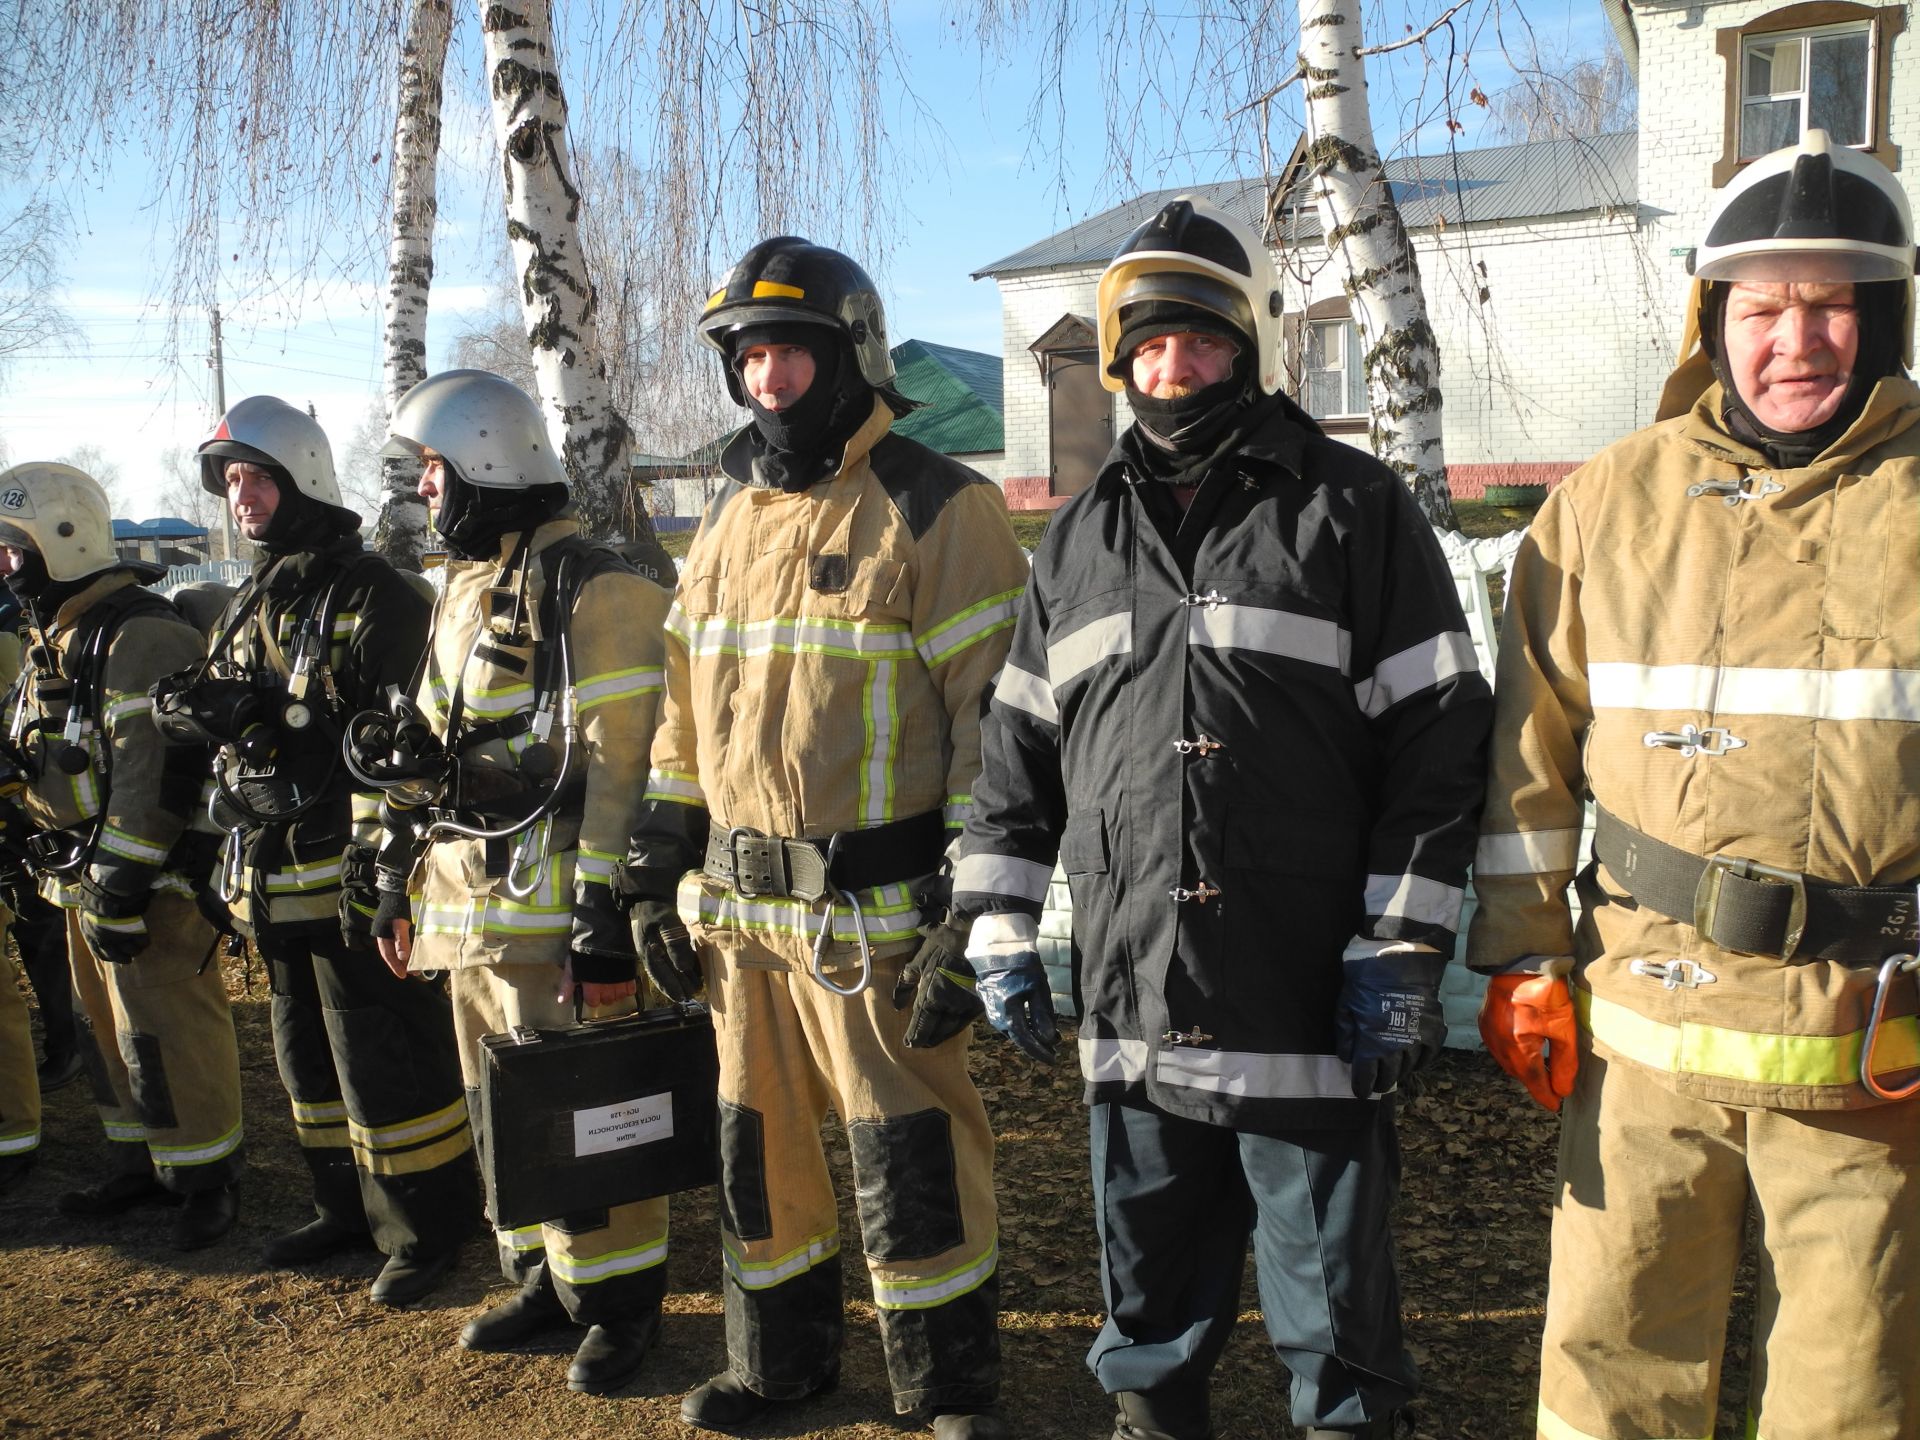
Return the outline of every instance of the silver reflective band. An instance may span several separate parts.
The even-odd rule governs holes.
[[[955,865],[952,888],[958,892],[978,893],[1017,897],[1035,901],[1044,901],[1053,867],[1009,856],[982,853],[963,856]]]
[[[1414,874],[1397,875],[1369,875],[1366,882],[1364,904],[1369,915],[1401,918],[1453,930],[1457,925],[1464,894],[1463,889],[1446,885]]]
[[[1382,660],[1370,678],[1355,685],[1356,700],[1368,717],[1376,717],[1401,700],[1435,686],[1456,674],[1477,671],[1477,662],[1470,638],[1463,632],[1447,631]]]
[[[1055,691],[1103,659],[1129,653],[1132,649],[1131,613],[1121,612],[1096,619],[1050,645],[1047,650],[1048,678]]]
[[[1532,875],[1577,869],[1580,829],[1569,828],[1548,831],[1495,833],[1483,835],[1479,841],[1473,869],[1477,876]]]
[[[1703,712],[1716,715],[1772,715],[1843,721],[1864,720],[1920,721],[1920,671],[1897,669],[1812,670],[1686,665],[1651,666],[1622,662],[1593,662],[1587,670],[1592,708]]]
[[[1179,1048],[1162,1050],[1153,1055],[1154,1078],[1163,1084],[1227,1095],[1273,1099],[1352,1099],[1350,1066],[1333,1055],[1281,1055]],[[1125,1083],[1145,1080],[1150,1049],[1147,1041],[1083,1036],[1078,1040],[1083,1077],[1090,1083]]]
[[[1218,601],[1189,609],[1188,636],[1190,645],[1221,649],[1249,650],[1317,664],[1347,674],[1350,658],[1351,636],[1333,621],[1266,608],[1222,603]]]
[[[1023,712],[1049,725],[1058,725],[1059,714],[1051,683],[1007,663],[1002,669],[993,686],[993,702]]]

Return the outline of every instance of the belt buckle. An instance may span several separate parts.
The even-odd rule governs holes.
[[[779,841],[749,827],[735,826],[728,831],[726,843],[733,870],[730,883],[736,894],[743,898],[778,898],[786,893],[781,867],[776,858],[780,853]]]
[[[1707,860],[1694,896],[1693,924],[1697,933],[1711,941],[1725,878],[1730,875],[1745,879],[1758,880],[1785,885],[1790,888],[1789,915],[1780,953],[1783,963],[1789,961],[1798,947],[1806,926],[1807,898],[1804,876],[1800,873],[1721,853]]]

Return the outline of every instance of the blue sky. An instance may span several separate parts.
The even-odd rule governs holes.
[[[897,115],[891,130],[904,159],[893,260],[879,276],[894,335],[995,352],[1001,347],[998,287],[968,278],[978,267],[1111,205],[1119,196],[1106,164],[1092,36],[1080,37],[1069,57],[1065,136],[1027,131],[1039,60],[1026,50],[984,64],[937,5],[912,0],[895,8],[895,23],[912,85],[933,124]],[[169,446],[193,446],[212,426],[212,397],[203,317],[184,316],[181,364],[169,364],[155,252],[165,248],[145,207],[152,187],[136,157],[124,155],[84,180],[66,176],[81,205],[80,226],[67,247],[65,301],[83,340],[71,356],[41,354],[17,360],[0,385],[0,440],[9,464],[95,445],[122,470],[126,513],[147,516],[161,482],[160,456]],[[363,420],[379,389],[379,280],[372,274],[297,287],[298,303],[267,307],[236,301],[225,306],[227,402],[251,393],[273,393],[316,408],[339,454]],[[429,338],[429,368],[443,368],[459,319],[489,307],[500,222],[485,183],[492,139],[484,109],[450,107]],[[1434,83],[1409,51],[1370,70],[1375,125],[1382,148],[1432,149],[1445,140],[1430,112]],[[1158,133],[1141,137],[1143,153],[1182,142],[1203,156],[1157,166],[1149,152],[1136,155],[1138,188],[1203,181],[1258,168],[1217,146],[1203,119],[1161,118]],[[1606,42],[1604,21],[1592,0],[1549,0],[1523,7],[1542,43],[1572,54],[1597,53]],[[1491,89],[1507,70],[1483,28],[1472,78]],[[1367,13],[1370,35],[1399,33],[1408,19],[1389,7]],[[1178,11],[1159,13],[1179,39]]]

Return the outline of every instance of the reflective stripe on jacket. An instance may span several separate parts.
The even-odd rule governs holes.
[[[576,932],[612,914],[611,882],[645,790],[646,758],[662,686],[662,626],[668,605],[667,592],[637,574],[622,570],[595,575],[578,590],[570,626],[575,696],[583,747],[574,774],[585,773],[584,797],[539,826],[497,846],[517,862],[511,874],[488,876],[487,842],[460,837],[439,839],[428,847],[415,870],[413,970],[442,970],[478,964],[564,962]],[[520,536],[505,535],[498,556],[480,561],[451,560],[430,640],[430,659],[417,696],[435,732],[444,736],[455,686],[460,689],[466,725],[532,712],[535,700],[533,666],[556,638],[543,632],[538,620],[549,575],[546,559],[555,542],[579,533],[575,521],[543,523],[534,533],[526,595],[527,624],[511,635],[506,620],[477,638],[492,589]],[[537,737],[524,733],[464,748],[463,762],[508,773]],[[592,948],[632,944],[625,925],[601,924]],[[563,743],[558,721],[547,741],[558,755]]]
[[[1007,520],[1000,490],[975,472],[889,430],[892,411],[876,397],[873,415],[849,443],[838,474],[799,493],[750,484],[739,437],[723,462],[733,483],[710,506],[685,564],[668,628],[668,685],[635,852],[656,890],[687,870],[680,907],[715,934],[746,930],[795,966],[807,964],[826,908],[787,898],[747,899],[698,874],[705,823],[807,839],[943,811],[951,829],[963,820],[978,767],[981,696],[1004,658],[1027,567]],[[876,944],[913,939],[921,915],[906,883],[857,892],[869,940]],[[835,939],[854,941],[853,915],[842,905],[832,914]]]
[[[1628,436],[1573,474],[1541,509],[1511,571],[1500,655],[1493,767],[1474,878],[1479,901],[1468,952],[1475,968],[1493,973],[1535,956],[1575,955],[1576,1002],[1599,1050],[1660,1072],[1677,1091],[1719,1104],[1840,1110],[1875,1103],[1857,1078],[1874,970],[1868,966],[1727,951],[1701,939],[1691,925],[1634,904],[1604,866],[1581,884],[1584,912],[1576,935],[1565,890],[1577,867],[1584,792],[1625,823],[1696,856],[1738,856],[1832,884],[1887,887],[1920,877],[1920,389],[1897,377],[1879,383],[1858,421],[1810,467],[1777,471],[1720,426],[1718,386],[1685,414]],[[1920,1063],[1914,987],[1903,984],[1877,1054],[1889,1073]],[[1649,737],[1690,726],[1715,734],[1691,756]]]

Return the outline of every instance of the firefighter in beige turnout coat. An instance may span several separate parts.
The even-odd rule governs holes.
[[[639,926],[667,985],[675,982],[661,948],[669,939],[689,991],[704,974],[721,1056],[722,1236],[729,1367],[686,1398],[683,1420],[730,1433],[834,1383],[844,1325],[840,1227],[818,1129],[829,1106],[846,1122],[858,1184],[861,1238],[897,1410],[931,1415],[940,1437],[998,1437],[997,1242],[990,1126],[967,1070],[966,1030],[978,1009],[963,946],[923,887],[965,814],[978,764],[981,696],[1004,655],[1026,570],[995,486],[890,430],[911,403],[897,397],[878,297],[858,265],[834,251],[785,236],[753,248],[706,307],[701,333],[725,357],[731,393],[755,417],[722,454],[728,485],[710,506],[687,559],[668,628],[666,699],[629,873]],[[673,913],[677,905],[699,946],[697,962]]]
[[[195,903],[195,885],[205,885],[215,837],[200,815],[206,751],[168,743],[153,726],[148,690],[155,680],[198,659],[203,639],[168,603],[139,585],[158,576],[158,567],[121,562],[113,552],[108,500],[94,480],[70,466],[29,463],[0,474],[0,567],[33,616],[34,646],[5,712],[8,738],[32,780],[18,802],[38,831],[42,894],[68,911],[69,955],[75,987],[93,1042],[87,1064],[115,1168],[109,1180],[60,1197],[66,1214],[104,1217],[175,1194],[185,1200],[171,1232],[176,1248],[197,1249],[220,1238],[234,1222],[243,1144],[237,1047],[220,968],[212,959],[216,934]]]
[[[1490,1047],[1563,1121],[1537,1428],[1549,1440],[1620,1440],[1712,1434],[1727,1310],[1749,1204],[1758,1210],[1762,1246],[1748,1433],[1772,1440],[1911,1440],[1920,1430],[1920,1099],[1911,955],[1920,846],[1920,392],[1901,370],[1911,339],[1912,228],[1898,184],[1874,161],[1810,135],[1803,147],[1756,162],[1726,195],[1699,253],[1693,315],[1701,342],[1668,383],[1662,419],[1577,470],[1542,508],[1513,569],[1499,667],[1492,775],[1479,850],[1470,963],[1493,976],[1481,1022]],[[1564,892],[1576,866],[1584,791],[1598,807],[1597,861],[1577,877],[1584,914],[1575,929]]]
[[[439,802],[469,826],[496,828],[527,816],[551,793],[560,797],[551,814],[506,842],[431,834],[412,867],[383,848],[382,883],[411,869],[411,901],[389,888],[374,926],[384,954],[418,972],[449,971],[460,1056],[471,1101],[478,1095],[481,1037],[520,1025],[553,1028],[572,1023],[574,986],[595,1013],[633,1005],[636,969],[631,930],[611,897],[614,871],[639,806],[662,679],[660,658],[667,594],[605,549],[582,541],[577,522],[562,515],[569,493],[536,403],[504,380],[480,371],[451,371],[423,380],[395,408],[392,448],[427,461],[420,488],[451,551],[417,700],[431,730],[459,760],[459,780]],[[497,1234],[504,1275],[521,1283],[520,1293],[468,1325],[460,1340],[470,1349],[497,1350],[568,1322],[589,1327],[568,1374],[569,1388],[603,1394],[629,1382],[657,1335],[667,1249],[667,1202],[658,1197]],[[555,789],[567,745],[576,746],[566,782]],[[388,844],[406,847],[390,825]]]

